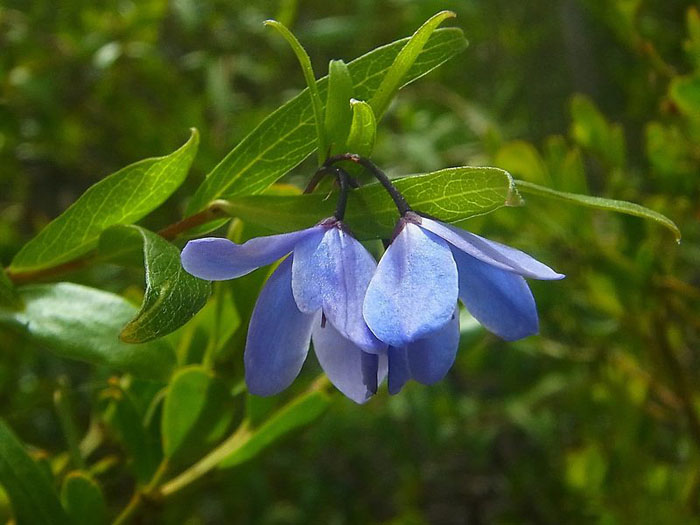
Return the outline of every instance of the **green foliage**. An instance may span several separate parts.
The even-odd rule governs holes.
[[[351,103],[352,116],[349,134],[347,138],[347,144],[346,151],[353,152],[359,155],[369,157],[374,148],[376,137],[376,119],[374,113],[370,104],[362,101],[352,100]]]
[[[78,471],[73,471],[65,477],[61,490],[61,502],[73,524],[98,525],[107,523],[107,508],[101,488],[88,474]]]
[[[350,104],[353,96],[354,84],[348,66],[341,60],[331,60],[329,64],[328,85],[324,121],[324,133],[328,139],[329,147],[331,154],[342,153],[349,150],[345,145],[353,118],[353,111]]]

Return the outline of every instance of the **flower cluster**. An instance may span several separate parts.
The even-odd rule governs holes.
[[[190,241],[182,251],[182,266],[191,274],[207,280],[234,279],[285,257],[269,278],[259,296],[250,320],[244,356],[246,383],[251,394],[276,395],[292,383],[305,361],[311,340],[319,362],[333,384],[348,397],[360,404],[376,393],[379,384],[388,376],[388,392],[397,394],[410,378],[427,385],[442,379],[453,364],[460,339],[458,300],[490,331],[509,342],[538,332],[538,318],[534,299],[524,277],[551,280],[565,277],[522,252],[413,212],[383,173],[367,160],[355,156],[344,156],[342,160],[353,160],[369,167],[394,198],[401,215],[393,237],[379,263],[351,234],[343,221],[349,176],[341,169],[333,168],[341,184],[341,194],[335,215],[306,230],[257,238],[238,244],[223,238],[207,238]]]

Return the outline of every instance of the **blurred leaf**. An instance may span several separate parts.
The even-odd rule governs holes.
[[[546,160],[552,179],[555,189],[576,193],[587,193],[588,189],[584,166],[580,151],[578,147],[570,148],[563,136],[549,136],[545,143]]]
[[[29,456],[21,443],[4,421],[0,420],[0,480],[11,501],[16,520],[19,525],[62,524],[68,524],[69,520],[60,504],[58,497],[52,485],[51,479],[45,473]]]
[[[532,144],[520,140],[516,140],[503,145],[498,152],[495,159],[495,163],[499,167],[508,171],[515,176],[519,176],[528,181],[546,185],[551,185],[550,177],[545,164],[540,155]]]
[[[61,492],[61,501],[72,522],[77,525],[99,525],[107,523],[107,509],[102,491],[94,479],[84,472],[76,471],[70,473],[65,477]]]
[[[0,306],[3,306],[16,309],[21,308],[22,304],[14,285],[7,276],[3,268],[0,266]]]
[[[216,442],[222,438],[233,418],[233,412],[230,393],[224,384],[213,375],[211,371],[199,366],[193,366],[179,370],[173,377],[164,402],[161,429],[164,456],[170,458],[183,452],[192,453]]]
[[[588,97],[578,94],[573,97],[571,103],[571,111],[572,119],[571,134],[578,144],[596,154],[614,167],[622,167],[625,162],[625,142],[622,128],[618,125],[608,123],[603,115]]]
[[[328,87],[325,114],[325,132],[327,136],[331,155],[344,152],[347,148],[345,146],[353,117],[350,102],[353,95],[353,81],[347,65],[341,60],[331,60],[329,64]]]
[[[196,153],[199,139],[198,133],[194,128],[187,143],[168,156],[144,160],[128,166],[93,185],[72,205],[43,229],[37,236],[24,246],[14,258],[9,269],[13,273],[30,272],[69,261],[87,252],[96,246],[101,233],[110,226],[135,222],[163,203],[184,181]]]
[[[79,360],[154,379],[167,379],[174,364],[174,356],[171,348],[163,340],[139,345],[126,344],[120,341],[118,335],[123,325],[135,315],[136,309],[122,297],[103,291],[71,283],[56,283],[52,284],[28,285],[17,289],[26,306],[18,312],[0,309],[0,323],[20,330],[36,343],[46,347],[60,357]]]
[[[115,226],[105,231],[100,239],[100,252],[106,252],[136,243],[143,245],[143,253],[146,282],[145,296],[141,308],[136,316],[123,329],[120,334],[121,340],[128,343],[143,343],[165,335],[174,331],[190,320],[206,303],[211,291],[210,283],[192,276],[181,267],[180,250],[157,234],[138,226]]]
[[[687,52],[695,66],[696,70],[700,70],[700,12],[696,6],[691,6],[687,8],[686,21],[688,33],[688,38],[684,43],[685,52]]]
[[[646,145],[647,155],[651,163],[659,173],[673,177],[692,175],[696,168],[690,156],[690,146],[687,139],[676,126],[665,126],[658,122],[652,122],[647,123],[646,132]]]
[[[507,172],[497,168],[460,167],[450,168],[427,174],[402,178],[393,181],[411,206],[417,211],[434,216],[445,222],[456,223],[473,216],[487,213],[514,202],[517,198],[511,177]],[[249,222],[258,224],[275,232],[290,231],[310,226],[333,214],[335,206],[335,198],[320,194],[309,194],[297,196],[283,197],[261,195],[237,198],[229,201],[229,213]],[[399,217],[394,203],[380,184],[374,183],[350,192],[345,221],[358,239],[389,238]]]
[[[664,226],[668,229],[673,232],[677,242],[680,242],[681,237],[681,233],[675,223],[663,215],[640,205],[624,201],[603,198],[556,191],[551,189],[524,181],[516,180],[516,187],[521,193],[534,195],[568,202],[587,207],[631,215],[654,221]]]
[[[347,140],[347,151],[366,157],[369,157],[373,151],[376,137],[376,121],[374,113],[371,107],[367,102],[359,101],[353,99],[351,103],[352,111],[352,117],[350,131]]]
[[[235,444],[235,448],[220,461],[219,468],[228,468],[240,464],[253,458],[279,438],[300,427],[310,423],[324,412],[331,402],[328,395],[318,390],[314,390],[295,399],[276,412],[257,429],[247,430]]]
[[[210,172],[189,203],[187,215],[203,210],[214,199],[261,193],[315,150],[313,112],[308,88],[271,114],[247,136]],[[366,100],[375,92],[382,78],[408,39],[404,39],[376,49],[349,63],[348,67],[354,82],[355,97]],[[403,86],[426,74],[465,48],[466,41],[461,30],[449,28],[434,32],[404,79]],[[327,91],[327,77],[318,81],[319,91],[322,97]]]
[[[429,38],[441,23],[448,18],[456,17],[456,13],[449,11],[441,11],[425,22],[410,38],[397,55],[390,67],[384,76],[380,85],[369,102],[376,116],[380,118],[388,108],[392,100],[404,82],[404,78],[422,51]]]
[[[694,120],[700,120],[700,75],[688,76],[677,77],[672,80],[669,90],[670,96],[682,113]]]

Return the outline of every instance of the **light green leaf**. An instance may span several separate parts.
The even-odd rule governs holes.
[[[21,308],[21,301],[13,284],[7,276],[4,269],[0,266],[0,308],[2,306],[16,309]]]
[[[441,11],[425,22],[410,38],[406,44],[397,55],[394,61],[384,77],[376,92],[369,102],[376,116],[380,118],[385,112],[396,93],[403,84],[405,76],[423,49],[432,34],[445,19],[456,17],[456,13],[449,11]]]
[[[347,140],[347,151],[366,157],[370,156],[373,150],[376,138],[376,121],[374,113],[371,106],[368,103],[352,99],[352,121],[349,134]]]
[[[456,223],[476,215],[482,215],[506,205],[516,205],[519,201],[510,176],[506,171],[497,168],[481,167],[460,167],[446,169],[427,174],[402,178],[392,181],[415,210],[435,217],[445,222]],[[237,198],[229,201],[228,210],[230,214],[269,229],[274,232],[285,232],[308,227],[333,214],[335,207],[335,195],[310,194],[290,197],[260,195]],[[389,238],[399,217],[392,199],[377,182],[350,192],[345,220],[358,239]]]
[[[21,443],[4,421],[0,420],[0,482],[5,490],[12,504],[16,522],[20,524],[43,525],[60,525],[69,523],[68,517],[61,506],[57,495],[47,474],[30,457]]]
[[[211,445],[222,438],[233,418],[232,399],[226,386],[209,371],[198,365],[179,370],[173,377],[164,402],[161,429],[164,456],[171,458],[182,451],[190,454],[194,451]]]
[[[107,510],[102,490],[92,477],[82,471],[75,471],[68,474],[64,479],[61,492],[61,501],[72,522],[77,525],[101,525],[107,523]]]
[[[700,120],[700,74],[693,76],[682,76],[674,78],[670,85],[669,92],[670,96],[682,113],[695,120]]]
[[[331,152],[331,155],[344,152],[347,148],[345,146],[352,120],[352,112],[350,101],[353,95],[353,82],[347,65],[341,60],[331,60],[329,64],[328,87],[325,115],[325,130]]]
[[[146,283],[146,288],[143,303],[137,315],[121,331],[120,338],[126,343],[143,343],[163,336],[174,331],[190,320],[206,303],[211,291],[210,283],[192,276],[181,267],[180,250],[157,234],[138,226],[115,226],[105,231],[100,240],[100,250],[103,254],[135,244],[142,244]]]
[[[220,461],[219,468],[229,468],[254,458],[259,453],[278,439],[299,427],[309,424],[323,413],[330,403],[328,395],[320,391],[314,390],[297,398],[277,411],[258,428],[244,432],[236,444],[235,448]]]
[[[630,202],[556,191],[548,188],[524,181],[516,180],[516,186],[519,191],[524,194],[529,194],[572,203],[587,207],[631,215],[654,221],[662,225],[674,233],[677,242],[680,242],[681,237],[681,233],[676,224],[665,216],[648,208]]]
[[[62,214],[51,222],[33,239],[22,248],[13,260],[9,269],[11,273],[31,272],[63,263],[79,257],[95,247],[102,232],[112,225],[133,223],[146,215],[166,200],[184,180],[196,153],[199,139],[198,133],[194,128],[187,143],[168,156],[143,160],[124,168],[92,186]]]
[[[543,159],[533,145],[520,139],[506,143],[501,147],[496,155],[495,164],[511,173],[515,176],[519,176],[531,182],[543,184],[547,184],[551,183],[550,177]]]
[[[120,296],[92,288],[70,283],[53,283],[20,287],[18,291],[25,305],[22,311],[0,310],[0,325],[10,326],[23,332],[32,340],[63,358],[74,359],[133,373],[146,378],[167,379],[174,364],[174,356],[171,348],[163,340],[139,345],[134,345],[121,342],[118,337],[120,330],[136,313],[136,308]]]
[[[622,128],[617,124],[609,124],[605,117],[589,98],[580,94],[573,97],[571,103],[571,113],[572,117],[571,134],[577,143],[596,154],[614,167],[622,167],[625,162],[626,149],[624,136]]]
[[[263,121],[245,138],[210,172],[189,203],[187,214],[191,215],[202,210],[214,199],[261,193],[282,176],[300,163],[314,151],[316,145],[314,116],[308,88],[274,112]],[[349,63],[348,68],[353,79],[356,98],[366,100],[372,96],[397,55],[409,39],[404,39],[376,49]],[[466,41],[461,30],[449,27],[433,33],[402,82],[404,86],[428,73],[465,48]],[[324,98],[327,88],[327,77],[318,81],[319,94]]]

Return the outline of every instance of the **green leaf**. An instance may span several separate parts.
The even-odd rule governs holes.
[[[164,402],[161,429],[164,456],[171,458],[182,451],[191,454],[196,450],[204,449],[221,439],[228,428],[233,418],[232,399],[226,386],[209,371],[199,366],[191,366],[178,371],[173,377]]]
[[[456,223],[477,215],[482,215],[506,205],[517,205],[518,199],[510,175],[502,169],[485,167],[456,167],[422,175],[406,177],[392,181],[415,210],[436,217],[445,222]],[[335,206],[334,195],[311,194],[296,196],[250,196],[229,200],[229,213],[242,219],[269,229],[274,232],[285,232],[308,227],[333,214]],[[381,185],[374,183],[350,192],[345,220],[358,239],[389,238],[399,217],[393,202]]]
[[[366,157],[369,157],[373,151],[376,137],[376,121],[374,113],[371,106],[368,103],[352,99],[352,121],[349,134],[347,140],[347,151]]]
[[[665,216],[648,208],[629,202],[623,201],[557,191],[531,183],[524,181],[517,180],[516,183],[517,188],[521,193],[534,195],[572,203],[587,207],[631,215],[654,221],[662,225],[674,233],[677,242],[680,242],[681,237],[681,233],[676,224]]]
[[[346,142],[352,121],[352,112],[350,101],[353,95],[353,82],[347,65],[341,60],[331,60],[329,64],[328,87],[325,114],[325,131],[331,151],[331,155],[344,152]]]
[[[133,373],[139,376],[157,379],[167,379],[174,364],[174,356],[171,348],[163,340],[139,345],[134,345],[121,342],[118,335],[123,325],[136,315],[136,308],[119,295],[71,283],[54,283],[19,287],[18,292],[25,305],[22,311],[11,311],[0,309],[0,323],[23,331],[29,338],[63,358],[74,359]]]
[[[520,176],[529,181],[542,184],[547,184],[551,183],[550,177],[545,164],[539,153],[532,144],[521,140],[517,140],[506,143],[501,147],[496,155],[495,164],[511,173],[515,176]]]
[[[432,34],[445,19],[456,17],[456,13],[449,11],[441,11],[425,22],[410,38],[406,44],[397,55],[395,59],[369,103],[374,111],[375,115],[381,118],[398,90],[402,86],[405,76],[423,49]]]
[[[79,471],[73,471],[66,476],[63,483],[61,493],[61,501],[72,522],[77,525],[99,525],[107,523],[107,509],[102,491],[94,479],[86,473]]]
[[[669,90],[670,97],[678,107],[682,113],[695,120],[700,120],[700,75],[694,76],[682,76],[674,78],[671,83]]]
[[[307,88],[264,120],[225,157],[209,174],[189,203],[187,214],[191,215],[204,209],[215,199],[260,193],[301,162],[314,151],[316,144],[314,139],[315,129],[311,99]],[[349,63],[348,68],[353,79],[356,98],[366,100],[375,92],[386,72],[408,39],[404,39],[376,49]],[[433,33],[402,82],[406,85],[426,74],[465,48],[466,41],[461,30],[449,27]],[[327,77],[318,81],[319,94],[323,97],[327,89]]]
[[[316,128],[319,164],[323,163],[327,151],[324,124],[324,107],[317,86],[314,72],[308,55],[303,47],[290,30],[281,23],[274,20],[266,20],[263,25],[272,27],[282,35],[292,48],[297,57],[303,72],[311,98],[314,115],[314,120]]]
[[[237,442],[235,447],[229,454],[225,455],[219,464],[219,468],[229,468],[254,458],[259,453],[278,439],[299,427],[309,424],[323,413],[330,403],[328,395],[318,390],[314,390],[297,398],[277,411],[258,428],[253,430],[248,430],[240,435],[241,437]]]
[[[21,301],[13,284],[7,276],[4,269],[0,266],[0,307],[4,306],[11,308],[18,309],[22,307]]]
[[[184,181],[196,153],[199,139],[198,133],[194,128],[187,143],[168,156],[143,160],[124,168],[92,186],[64,212],[50,223],[33,239],[22,248],[13,260],[9,269],[11,273],[21,273],[34,271],[53,266],[75,259],[96,247],[100,234],[109,227],[116,224],[128,224],[139,220],[166,200]]]
[[[35,525],[53,525],[68,524],[69,520],[60,503],[51,481],[43,469],[32,460],[21,443],[4,421],[0,420],[0,482],[7,493],[12,505],[16,521],[20,525],[26,524]]]
[[[142,343],[161,337],[178,329],[192,318],[206,303],[211,291],[210,283],[192,276],[181,267],[180,250],[157,234],[138,226],[115,226],[105,231],[100,240],[100,252],[107,252],[116,248],[123,249],[135,243],[143,245],[143,254],[145,270],[146,288],[143,302],[137,315],[122,330],[120,336],[121,340],[128,343]]]
[[[623,131],[619,125],[608,123],[604,116],[589,98],[583,95],[575,95],[571,102],[571,113],[572,117],[571,134],[578,144],[596,154],[614,167],[622,167],[625,162],[625,155],[626,149]]]

